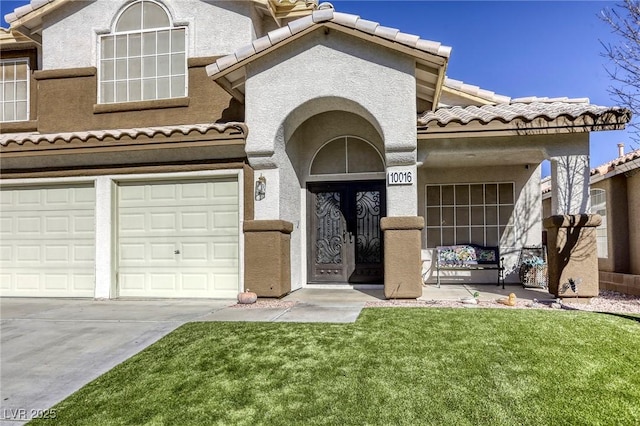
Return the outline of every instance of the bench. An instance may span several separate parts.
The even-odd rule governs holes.
[[[461,244],[463,245],[440,246],[436,247],[437,253],[436,262],[437,282],[437,286],[440,287],[440,270],[498,270],[498,275],[497,286],[502,280],[502,287],[504,290],[504,267],[503,265],[504,257],[500,258],[499,251],[499,247],[487,247],[471,244]]]

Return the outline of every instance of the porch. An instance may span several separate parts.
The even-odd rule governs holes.
[[[509,293],[514,293],[518,301],[533,302],[534,299],[541,300],[556,299],[553,295],[543,289],[533,288],[524,288],[518,284],[507,284],[503,290],[501,286],[490,284],[466,284],[442,284],[440,288],[430,284],[422,286],[422,296],[418,298],[418,302],[435,301],[458,301],[464,298],[472,297],[474,293],[479,292],[479,302],[489,302],[508,297]],[[313,304],[340,304],[376,302],[388,300],[384,295],[384,290],[382,286],[378,289],[373,288],[351,289],[334,289],[305,287],[292,292],[280,300]]]

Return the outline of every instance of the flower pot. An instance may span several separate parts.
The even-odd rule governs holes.
[[[257,300],[257,294],[248,290],[238,294],[238,303],[243,304],[252,304],[256,302]]]

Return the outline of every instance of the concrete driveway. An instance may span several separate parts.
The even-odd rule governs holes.
[[[64,299],[26,299],[0,298],[0,426],[22,424],[35,415],[42,413],[89,382],[140,351],[186,322],[197,320],[234,303],[234,301],[202,300],[198,301],[182,300],[103,301]]]
[[[117,300],[99,301],[78,299],[0,298],[0,426],[19,425],[40,414],[47,414],[48,409],[85,385],[185,323],[193,321],[262,321],[285,322],[355,322],[367,300],[380,300],[376,296],[351,290],[310,290],[291,293],[286,299],[294,303],[286,306],[243,309],[234,308],[236,300]]]

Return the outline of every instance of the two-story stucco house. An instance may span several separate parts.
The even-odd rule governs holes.
[[[222,1],[210,0],[94,0],[90,1],[34,0],[6,17],[11,26],[0,35],[3,92],[0,143],[1,224],[0,295],[51,297],[233,297],[244,288],[275,297],[305,286],[384,285],[386,297],[419,297],[423,276],[432,281],[432,253],[435,246],[469,243],[500,247],[506,263],[507,283],[519,280],[513,269],[521,246],[541,244],[540,163],[551,159],[554,196],[553,215],[589,212],[589,132],[623,128],[631,114],[623,108],[592,105],[587,99],[509,98],[447,77],[451,48],[335,9],[329,4],[288,0]],[[446,279],[494,283],[494,276],[483,271],[462,271]]]

